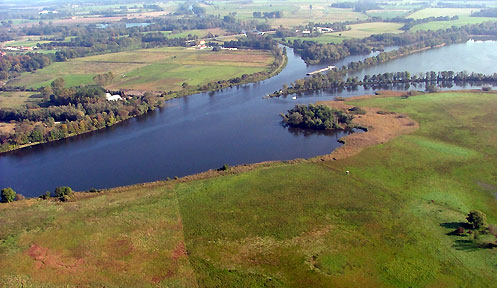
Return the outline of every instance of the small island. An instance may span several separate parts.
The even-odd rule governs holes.
[[[297,104],[292,110],[288,110],[287,114],[281,114],[284,124],[292,127],[296,127],[308,129],[325,130],[340,130],[350,128],[351,122],[354,116],[341,110],[333,109],[324,105],[312,105],[314,104],[305,105]]]

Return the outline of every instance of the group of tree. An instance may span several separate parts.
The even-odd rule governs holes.
[[[284,123],[289,126],[310,129],[325,130],[332,129],[344,129],[350,124],[354,116],[341,110],[331,109],[330,107],[323,105],[296,105],[293,109],[288,110],[287,114],[281,114]]]
[[[476,17],[497,17],[497,8],[486,8],[488,9],[483,9],[479,11],[475,12],[472,13],[471,16]]]
[[[353,8],[355,12],[365,12],[368,10],[374,10],[381,9],[381,7],[375,2],[377,1],[372,1],[360,0],[362,1],[350,2],[339,2],[331,4],[331,7],[338,8],[349,8],[347,9]]]
[[[0,108],[0,121],[15,123],[14,133],[0,133],[0,151],[7,151],[26,144],[55,141],[69,136],[81,134],[110,126],[134,116],[141,115],[163,105],[163,98],[146,92],[143,96],[127,96],[120,92],[125,100],[119,101],[107,101],[104,88],[97,86],[83,86],[66,88],[63,79],[56,79],[50,86],[42,89],[41,94],[44,100],[37,107],[11,108]]]
[[[32,53],[26,53],[28,54],[7,55],[0,58],[0,80],[6,80],[10,78],[14,78],[23,72],[32,72],[50,65],[54,60],[54,56],[50,54]]]
[[[273,11],[269,12],[253,12],[253,18],[267,18],[271,19],[276,18],[283,18],[284,13],[282,12],[284,11]]]

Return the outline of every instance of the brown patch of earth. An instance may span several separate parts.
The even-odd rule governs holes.
[[[367,147],[384,143],[398,136],[411,133],[417,130],[419,127],[418,123],[402,114],[389,112],[385,112],[378,108],[361,107],[366,113],[363,115],[356,115],[352,123],[368,129],[368,131],[363,133],[356,133],[346,136],[340,139],[346,144],[334,150],[331,154],[321,157],[322,160],[335,160],[347,158],[357,154]],[[345,110],[349,109],[355,106],[347,104],[345,101],[324,101],[319,103],[336,109]],[[376,97],[392,97],[400,94],[392,92],[375,96],[369,95],[349,98],[346,100],[355,100]]]
[[[36,244],[32,244],[26,253],[28,254],[30,258],[34,260],[35,267],[38,269],[50,268],[57,269],[58,271],[70,273],[81,272],[84,268],[85,260],[82,258],[77,259],[70,257],[65,257],[53,251],[48,248],[43,247]]]

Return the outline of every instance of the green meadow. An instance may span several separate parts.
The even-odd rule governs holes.
[[[497,142],[496,93],[452,92],[414,96],[407,98],[375,98],[353,101],[354,105],[379,108],[404,114],[418,122],[421,127],[416,132],[364,150],[351,158],[335,161],[278,162],[241,173],[223,172],[213,178],[184,182],[175,180],[113,189],[100,194],[89,194],[65,203],[41,200],[22,201],[0,207],[0,285],[10,287],[92,286],[121,287],[328,287],[494,287],[497,280],[497,251],[485,244],[496,240],[492,235],[454,236],[447,235],[461,224],[470,210],[479,209],[487,214],[489,223],[497,225]]]
[[[497,21],[497,18],[485,17],[480,17],[460,16],[458,20],[444,21],[434,21],[417,25],[411,28],[410,31],[429,30],[433,30],[446,29],[450,28],[454,26],[459,27],[472,24],[478,24],[486,22],[493,22]]]
[[[108,84],[107,88],[119,89],[154,90],[173,91],[180,90],[183,83],[191,85],[203,84],[213,81],[229,79],[266,70],[273,60],[273,56],[269,52],[261,51],[223,51],[215,52],[208,50],[199,50],[174,47],[147,49],[114,53],[72,59],[66,62],[57,62],[45,68],[32,73],[24,73],[19,77],[9,82],[9,85],[22,85],[32,89],[48,85],[55,79],[60,77],[64,79],[67,87],[89,84],[94,84],[93,76],[111,71],[115,76],[113,82]]]

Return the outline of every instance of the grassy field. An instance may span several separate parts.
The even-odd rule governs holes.
[[[343,160],[327,162],[276,163],[270,166],[235,175],[229,173],[215,178],[184,183],[174,181],[114,190],[103,195],[66,203],[35,201],[0,206],[0,283],[8,287],[48,285],[162,287],[406,287],[493,287],[497,281],[496,250],[482,246],[491,239],[487,234],[474,241],[470,236],[453,236],[447,235],[462,223],[470,209],[479,209],[487,213],[489,222],[497,224],[497,181],[495,171],[497,160],[497,117],[497,94],[453,92],[421,95],[408,98],[376,98],[356,101],[354,105],[376,107],[406,114],[420,123],[420,129],[412,134],[399,137],[390,142],[366,149],[356,156]]]
[[[115,76],[113,83],[109,84],[109,88],[122,89],[151,90],[179,90],[184,82],[190,85],[196,85],[216,80],[228,79],[265,70],[273,60],[270,53],[262,51],[225,51],[215,52],[207,50],[192,50],[184,48],[168,48],[149,49],[100,55],[74,59],[66,62],[58,62],[51,65],[34,73],[26,73],[8,83],[11,85],[24,85],[28,87],[39,87],[48,85],[55,79],[59,77],[65,78],[67,87],[94,83],[93,79],[94,75],[112,71]]]
[[[0,108],[18,108],[31,103],[35,104],[41,101],[41,98],[39,98],[31,97],[36,94],[32,92],[0,92]]]
[[[432,30],[447,29],[453,26],[460,27],[465,25],[474,24],[479,24],[485,22],[491,22],[497,21],[497,18],[485,17],[480,17],[460,16],[460,18],[456,20],[448,21],[435,21],[421,24],[417,25],[410,29],[410,31],[428,30]]]
[[[299,39],[303,40],[315,41],[319,43],[340,43],[347,39],[359,38],[363,38],[368,37],[374,34],[391,33],[401,33],[402,31],[398,29],[403,25],[398,23],[374,22],[370,23],[366,23],[356,24],[350,25],[351,30],[347,31],[338,32],[321,34],[320,36],[316,37],[287,37],[286,40],[292,40]]]
[[[475,12],[480,10],[481,9],[473,8],[426,8],[421,10],[417,11],[409,16],[408,18],[420,19],[425,18],[432,17],[447,16],[451,17],[456,16],[466,16],[471,15],[472,12]]]

